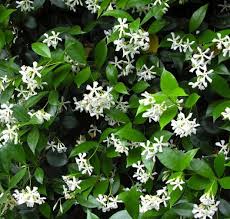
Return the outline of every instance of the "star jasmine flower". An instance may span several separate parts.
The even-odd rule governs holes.
[[[86,174],[91,175],[92,173],[94,168],[90,164],[86,158],[87,154],[85,153],[81,153],[76,156],[79,156],[75,158],[75,160],[78,166],[79,171],[83,174]]]
[[[76,12],[76,8],[74,8],[78,5],[84,6],[83,5],[82,0],[64,0],[65,5],[72,11]]]
[[[196,123],[196,119],[190,120],[192,116],[192,113],[191,113],[186,117],[181,111],[178,115],[177,119],[171,121],[172,129],[173,129],[175,134],[180,136],[182,139],[182,137],[186,137],[192,135],[192,134],[196,134],[196,127],[200,126],[200,125]]]
[[[57,46],[59,41],[61,42],[62,40],[63,39],[59,37],[60,33],[59,32],[51,31],[51,35],[49,35],[46,33],[44,34],[45,40],[44,38],[43,43],[47,44],[48,47],[53,47],[55,50]]]
[[[217,44],[217,47],[218,49],[223,51],[223,55],[224,57],[229,56],[230,56],[230,37],[228,35],[222,38],[221,34],[219,33],[217,33],[217,38],[213,39],[212,43],[213,42]]]
[[[216,202],[214,198],[214,197],[207,193],[205,193],[200,197],[200,201],[201,203],[199,205],[195,204],[194,203],[192,212],[194,216],[194,218],[199,218],[204,219],[208,218],[212,219],[215,214],[218,210],[218,206],[220,202],[218,201]]]
[[[155,103],[155,100],[153,96],[151,95],[153,94],[151,94],[146,91],[140,95],[144,97],[144,98],[140,100],[139,99],[139,103],[145,106],[151,105]]]
[[[62,178],[68,187],[68,190],[71,191],[75,191],[77,189],[81,189],[80,184],[82,181],[77,178],[74,176],[68,175],[70,176],[62,176]]]
[[[91,124],[90,126],[90,130],[89,128],[88,133],[91,137],[91,138],[95,138],[98,132],[100,135],[102,132],[102,131],[98,129],[96,125]]]
[[[58,153],[62,153],[66,152],[67,149],[65,145],[58,139],[56,140],[58,141],[52,140],[54,141],[49,141],[47,144],[46,150],[47,148],[47,150],[51,148],[51,149],[53,152],[57,151]]]
[[[106,212],[111,210],[112,209],[117,209],[118,207],[118,203],[120,202],[122,202],[118,200],[118,196],[112,197],[114,196],[110,196],[99,194],[97,198],[96,199],[100,204],[101,205],[97,208],[102,210],[102,212]]]
[[[224,112],[221,113],[221,115],[222,115],[224,120],[229,120],[230,122],[230,107],[226,107],[224,111]]]
[[[156,76],[156,72],[151,70],[155,68],[155,66],[151,66],[149,69],[145,64],[141,67],[142,68],[137,71],[138,81],[142,80],[147,81],[154,79]]]
[[[128,29],[127,18],[121,19],[123,18],[118,18],[118,23],[120,24],[115,25],[113,29],[113,31],[118,31],[119,33],[119,38],[120,38],[124,35],[126,30]]]
[[[35,204],[39,204],[40,205],[44,203],[45,203],[45,197],[41,197],[38,191],[38,189],[37,187],[33,187],[32,190],[28,185],[26,188],[20,191],[19,190],[15,190],[13,194],[14,199],[15,198],[17,205],[27,204],[26,205],[26,206],[31,208],[34,207]]]
[[[142,115],[143,118],[148,118],[150,123],[151,122],[153,122],[151,121],[158,122],[160,119],[160,117],[167,108],[167,105],[166,107],[165,102],[161,102],[163,103],[156,103],[151,106],[151,108],[147,109]]]
[[[21,8],[19,9],[23,12],[29,12],[33,10],[34,10],[34,5],[33,7],[34,2],[31,0],[22,0],[20,1],[16,1],[16,5],[17,4],[16,8]]]
[[[171,47],[171,49],[175,50],[179,49],[180,52],[184,51],[183,50],[183,41],[179,35],[176,36],[174,32],[171,32],[171,38],[167,38],[167,41],[172,42]]]
[[[40,110],[39,110],[35,112],[29,112],[27,113],[31,116],[29,117],[36,117],[41,124],[44,123],[45,120],[48,121],[50,120],[51,116],[52,115],[46,112],[42,109]]]
[[[229,0],[224,0],[223,3],[224,4],[218,4],[217,6],[221,7],[221,9],[220,13],[229,12],[230,10],[230,5],[228,1]]]
[[[19,139],[18,138],[18,127],[17,125],[13,125],[11,126],[10,124],[6,124],[6,129],[3,130],[0,134],[0,142],[3,142],[3,146],[4,145],[9,142],[14,142],[12,143],[17,144]]]
[[[85,3],[87,8],[90,12],[94,14],[97,13],[97,12],[100,8],[99,4],[98,6],[98,1],[96,0],[86,0]]]
[[[220,140],[220,142],[216,142],[215,144],[216,146],[221,148],[219,151],[219,153],[223,153],[224,154],[226,159],[228,159],[228,155],[230,151],[230,144],[228,143],[225,144],[225,140]]]
[[[15,118],[13,116],[13,109],[14,105],[12,104],[8,103],[6,104],[1,104],[0,107],[0,122],[3,123],[7,124],[11,124],[15,122]]]
[[[176,190],[178,188],[182,191],[183,190],[183,186],[182,185],[186,183],[180,178],[182,177],[175,177],[177,178],[170,179],[165,183],[168,184],[169,184],[173,186],[173,188],[171,189]]]
[[[129,107],[129,103],[127,101],[123,101],[123,97],[122,95],[119,99],[119,100],[116,101],[116,105],[115,108],[122,111],[122,112],[126,113],[127,112]]]

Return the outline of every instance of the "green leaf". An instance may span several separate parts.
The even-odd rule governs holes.
[[[219,64],[221,65],[218,65],[215,67],[213,69],[215,73],[215,74],[224,75],[230,75],[230,71],[228,69],[224,64]]]
[[[135,148],[130,150],[128,155],[127,158],[127,163],[126,167],[128,167],[140,160],[141,160],[141,148]]]
[[[84,65],[86,64],[86,52],[82,44],[82,43],[77,40],[75,41],[73,42],[75,43],[70,43],[67,47],[65,51],[66,51],[67,55],[69,55],[71,58],[72,59],[78,63]]]
[[[199,175],[207,178],[215,178],[215,175],[211,168],[204,160],[198,159],[193,159],[190,164],[190,169]]]
[[[119,198],[124,202],[125,206],[126,209],[129,214],[133,219],[137,219],[139,215],[139,199],[141,194],[140,192],[135,189],[137,188],[133,188],[126,192],[124,192],[119,194]]]
[[[50,58],[51,58],[51,53],[49,48],[46,44],[39,42],[35,42],[37,43],[33,43],[32,46],[32,50],[39,55],[43,57]]]
[[[162,90],[164,94],[169,95],[171,95],[173,90],[177,89],[179,86],[177,81],[175,77],[169,72],[165,70],[164,70],[161,76],[160,83],[161,90]]]
[[[38,182],[41,184],[43,184],[44,174],[44,172],[42,168],[38,167],[38,169],[37,167],[34,174],[35,178],[37,181]]]
[[[44,203],[41,205],[39,205],[39,212],[41,212],[41,213],[45,218],[50,219],[51,217],[51,208],[49,204],[48,203]]]
[[[20,170],[13,176],[12,177],[10,180],[8,188],[9,190],[15,187],[22,179],[25,175],[27,171],[27,169],[25,168],[23,168]]]
[[[18,121],[23,122],[28,122],[30,120],[30,116],[28,114],[26,109],[21,105],[15,105],[13,108],[13,115]]]
[[[61,67],[56,68],[52,75],[53,76],[53,80],[52,82],[55,88],[57,88],[65,79],[69,73],[71,69],[71,65],[69,64],[65,64],[63,65],[59,66]]]
[[[128,94],[127,88],[126,87],[124,83],[123,82],[119,82],[114,86],[114,90],[118,92],[118,93],[127,94]]]
[[[35,96],[30,97],[25,103],[25,105],[24,103],[25,108],[29,108],[33,106],[37,103],[45,96],[48,94],[48,91],[45,91],[41,92]]]
[[[99,217],[91,212],[88,208],[87,211],[87,218],[85,219],[99,219]]]
[[[6,41],[5,39],[5,35],[4,32],[0,29],[0,52],[1,50],[5,45]]]
[[[227,80],[226,80],[222,77],[220,75],[214,74],[212,78],[212,81],[211,86],[213,90],[221,96],[223,97],[230,98],[230,88],[228,83]]]
[[[219,207],[220,212],[225,216],[229,218],[230,216],[230,203],[223,199],[220,199],[220,203],[218,207]]]
[[[162,153],[157,154],[157,156],[161,163],[168,168],[175,171],[182,171],[189,166],[190,163],[197,152],[199,150],[195,149],[191,150],[186,153],[184,153],[180,151],[174,149],[174,150],[170,148],[164,148]]]
[[[98,196],[100,194],[105,194],[108,188],[109,184],[109,180],[105,179],[107,180],[103,180],[97,183],[94,188],[93,193],[94,196]]]
[[[27,142],[32,152],[35,154],[36,147],[39,139],[39,132],[38,128],[34,127],[29,133],[27,137]]]
[[[189,31],[192,32],[199,28],[199,27],[203,21],[205,17],[208,7],[208,4],[207,4],[203,6],[202,6],[194,12],[189,22]]]
[[[216,158],[214,160],[214,169],[218,177],[220,177],[224,174],[225,166],[225,158],[224,154],[220,153],[222,154],[218,154]]]
[[[118,131],[115,134],[122,138],[126,139],[127,140],[137,142],[141,142],[146,141],[146,138],[145,137],[139,130],[135,129],[132,128],[132,124],[130,123],[129,123],[126,125]]]
[[[55,90],[52,91],[50,91],[48,98],[49,105],[50,104],[56,106],[59,104],[58,98],[59,100],[59,95],[57,91]]]
[[[117,83],[118,75],[118,71],[116,67],[117,66],[115,66],[111,64],[109,64],[106,68],[106,76],[107,78],[111,84],[115,84]]]
[[[75,79],[74,77],[74,81],[77,85],[79,89],[80,87],[83,83],[84,83],[90,78],[91,72],[90,67],[87,67],[85,68],[76,74]]]
[[[162,19],[163,20],[155,20],[150,26],[148,30],[149,34],[153,34],[158,33],[165,25],[166,27],[167,21]]]
[[[98,69],[100,69],[103,65],[106,59],[107,55],[107,49],[108,51],[106,42],[104,39],[99,42],[97,44],[95,48],[95,55],[94,53],[95,59],[95,63]]]
[[[134,20],[130,14],[125,11],[117,9],[113,9],[115,10],[109,10],[102,14],[102,16],[111,16],[117,18],[127,18],[128,21],[132,21]]]
[[[173,211],[178,215],[183,217],[192,218],[193,216],[192,209],[193,211],[193,204],[191,203],[185,202],[181,202],[183,203],[179,203],[173,206]]]
[[[224,177],[218,180],[219,183],[223,189],[230,189],[230,176],[226,177]]]
[[[186,100],[185,103],[185,108],[192,108],[196,103],[200,97],[197,93],[193,93],[190,95],[189,96]]]
[[[15,11],[17,10],[13,9],[8,9],[8,8],[1,5],[0,8],[0,23],[4,23],[8,21],[6,20],[9,20],[10,15]]]
[[[230,106],[230,100],[224,100],[222,101],[216,105],[212,111],[212,115],[214,119],[215,120],[220,117],[221,113],[226,110],[225,109],[225,108]]]
[[[130,216],[126,210],[122,210],[120,211],[119,211],[112,215],[109,219],[132,219],[132,217],[130,217]]]
[[[136,93],[142,93],[144,91],[150,86],[148,82],[144,81],[140,81],[136,83],[132,88],[132,90]]]
[[[178,111],[177,106],[174,105],[170,107],[165,111],[164,111],[160,118],[159,124],[160,123],[161,130],[176,116]]]
[[[130,120],[126,113],[123,112],[117,109],[113,109],[109,110],[106,110],[106,115],[113,119],[114,120],[120,122],[126,123],[130,122]]]
[[[195,175],[191,176],[189,180],[187,182],[188,187],[194,190],[203,190],[208,186],[206,185],[210,184],[210,180],[206,178],[202,177],[198,175]]]
[[[87,141],[85,142],[84,142],[76,146],[71,152],[69,157],[74,157],[80,153],[87,152],[90,150],[99,146],[99,143],[97,142],[91,141]]]

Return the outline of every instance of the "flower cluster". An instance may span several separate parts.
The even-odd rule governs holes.
[[[209,48],[205,50],[202,50],[199,46],[197,49],[197,53],[193,54],[193,56],[191,60],[192,64],[192,69],[191,67],[190,72],[195,72],[197,79],[195,82],[189,82],[189,85],[191,85],[193,89],[194,88],[198,87],[198,89],[203,90],[208,86],[208,82],[211,83],[212,81],[211,77],[210,76],[213,72],[214,70],[212,69],[208,70],[208,63],[209,65],[214,55],[214,54],[213,50],[212,53]]]
[[[194,204],[192,212],[194,216],[194,218],[200,218],[204,219],[209,218],[211,219],[214,216],[218,209],[219,201],[216,202],[214,198],[214,197],[207,193],[208,194],[204,193],[200,198],[200,202],[202,203],[198,204],[200,205]]]
[[[104,212],[111,211],[109,210],[114,209],[118,208],[118,204],[120,201],[118,200],[118,196],[115,197],[111,196],[110,196],[99,194],[97,198],[95,199],[99,202],[100,206],[98,208],[102,210]]]
[[[230,38],[227,34],[225,37],[222,37],[221,33],[217,33],[217,38],[214,38],[212,42],[216,43],[217,48],[220,50],[222,50],[224,58],[225,57],[230,56]]]
[[[66,151],[67,149],[65,145],[58,139],[57,140],[53,140],[48,142],[47,145],[46,149],[51,149],[53,152],[56,151],[59,153],[67,152]]]
[[[166,206],[167,208],[167,202],[170,198],[168,194],[166,186],[161,189],[156,191],[156,195],[141,195],[140,197],[141,201],[140,212],[142,212],[143,213],[153,209],[157,211],[161,210],[160,209],[160,205],[163,204],[165,208]]]
[[[45,40],[44,38],[43,43],[47,44],[48,47],[53,47],[55,50],[57,46],[59,41],[61,42],[62,40],[63,39],[59,37],[60,33],[59,32],[51,31],[51,35],[49,35],[46,33],[44,34]]]
[[[31,208],[34,207],[35,204],[39,204],[40,205],[44,203],[45,197],[41,197],[38,191],[38,189],[37,187],[33,187],[32,190],[28,185],[26,188],[20,191],[19,190],[15,190],[13,194],[13,196],[15,199],[18,205],[26,204],[26,206]]]
[[[73,98],[75,106],[75,110],[85,111],[89,113],[91,117],[95,116],[98,120],[100,116],[104,116],[103,113],[105,109],[109,109],[115,104],[112,94],[111,95],[112,88],[108,87],[107,86],[107,90],[103,90],[103,88],[102,86],[98,86],[99,82],[95,81],[94,80],[92,88],[90,85],[87,85],[86,90],[90,91],[89,92],[88,94],[84,94],[84,96],[83,100],[79,101],[77,101],[76,97]]]
[[[180,112],[176,120],[172,120],[171,123],[172,129],[173,129],[175,134],[180,136],[182,139],[182,137],[186,137],[192,135],[192,134],[196,134],[196,127],[200,126],[197,122],[196,124],[196,119],[190,120],[192,117],[192,113],[188,113],[190,114],[186,117],[184,113]]]
[[[82,174],[86,174],[91,175],[92,173],[94,168],[92,167],[94,166],[91,166],[87,158],[86,159],[87,154],[85,153],[81,153],[77,155],[79,156],[75,158],[76,163],[79,170]]]

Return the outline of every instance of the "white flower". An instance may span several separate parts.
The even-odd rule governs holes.
[[[149,69],[145,64],[141,67],[142,68],[137,71],[138,81],[142,80],[147,81],[154,79],[156,76],[156,72],[151,70],[154,69],[155,66],[151,66]]]
[[[51,116],[52,115],[46,112],[42,109],[40,110],[39,110],[35,112],[29,112],[27,113],[31,116],[29,117],[33,117],[33,116],[37,118],[39,122],[40,123],[42,123],[40,124],[44,123],[45,120],[48,121],[50,120]]]
[[[121,153],[125,153],[127,156],[129,151],[128,144],[128,142],[120,139],[118,138],[117,138],[112,132],[111,137],[107,137],[103,142],[106,142],[107,143],[107,147],[113,146],[114,147],[116,152]]]
[[[83,174],[86,174],[91,175],[93,171],[93,166],[90,165],[88,161],[85,157],[86,157],[86,153],[81,153],[77,155],[79,156],[75,158],[76,163],[77,163],[79,171]]]
[[[127,29],[128,29],[127,18],[121,19],[123,18],[118,18],[118,23],[120,24],[115,25],[113,29],[113,31],[118,31],[119,33],[119,38],[121,38],[124,34]]]
[[[169,1],[167,0],[155,0],[154,3],[155,6],[159,5],[160,6],[164,6],[162,10],[163,13],[166,13],[168,11],[169,5],[167,2]]]
[[[58,141],[49,141],[47,144],[47,145],[46,149],[50,149],[50,147],[53,152],[56,151],[59,153],[63,153],[66,152],[67,149],[65,145],[58,139],[56,140]]]
[[[222,8],[220,12],[221,13],[226,12],[224,11],[229,12],[230,10],[230,5],[228,1],[229,0],[224,0],[223,3],[224,4],[218,4],[217,6],[221,7]]]
[[[144,213],[150,210],[154,210],[159,211],[160,209],[160,205],[163,203],[164,206],[167,207],[167,202],[170,198],[167,191],[166,187],[164,187],[161,189],[156,191],[157,194],[155,195],[141,195],[140,198],[141,199],[140,210],[141,213]]]
[[[186,117],[184,116],[186,115],[181,112],[178,115],[177,120],[173,120],[171,121],[172,129],[173,129],[175,134],[180,136],[182,139],[182,137],[186,137],[192,135],[192,134],[196,134],[196,127],[200,126],[200,125],[196,123],[196,119],[190,120],[188,120],[192,117],[192,113],[191,113]]]
[[[13,104],[9,104],[9,103],[7,104],[1,104],[0,107],[0,122],[3,123],[7,124],[11,124],[15,122],[15,118],[13,116],[13,112],[12,108],[15,106]]]
[[[200,197],[200,201],[201,203],[199,205],[195,204],[194,203],[192,212],[194,216],[194,218],[199,218],[204,219],[208,218],[212,219],[215,214],[218,210],[219,201],[215,202],[214,197],[208,194],[205,194]]]
[[[20,192],[17,190],[14,191],[13,196],[15,199],[17,203],[17,205],[26,204],[27,207],[34,207],[35,204],[39,204],[40,205],[44,203],[46,198],[45,197],[41,197],[38,191],[37,192],[38,188],[37,187],[33,187],[32,189],[28,186]]]
[[[140,100],[139,99],[139,103],[145,106],[151,105],[155,103],[155,100],[153,96],[151,95],[153,94],[149,94],[146,90],[145,92],[140,95],[144,97],[144,98]]]
[[[213,42],[217,44],[217,48],[220,50],[223,50],[223,55],[224,57],[229,56],[230,56],[230,37],[228,35],[222,38],[221,34],[219,33],[217,33],[217,38],[213,39],[212,43]]]
[[[158,122],[159,121],[161,116],[163,113],[167,108],[165,104],[165,102],[161,102],[163,103],[156,103],[151,106],[151,108],[147,109],[142,115],[143,118],[148,118],[149,120],[149,122],[154,121],[154,122]]]
[[[94,86],[87,85],[86,90],[90,91],[89,92],[89,94],[84,94],[84,96],[83,100],[79,101],[77,101],[77,99],[75,97],[73,98],[75,106],[75,110],[79,110],[82,112],[83,110],[89,113],[91,117],[96,116],[97,119],[99,119],[99,116],[104,116],[102,112],[106,109],[110,109],[115,103],[111,94],[112,88],[108,87],[107,86],[107,90],[102,90],[104,89],[100,86],[98,86],[98,82],[94,80],[93,85]]]
[[[80,138],[76,140],[76,144],[78,145],[86,141],[86,137],[84,135],[80,135],[79,137]]]
[[[91,124],[90,126],[90,130],[89,128],[88,133],[91,137],[92,138],[96,137],[97,133],[101,134],[102,132],[102,131],[98,129],[96,125]]]
[[[21,65],[21,70],[19,72],[22,76],[22,81],[27,84],[28,84],[32,81],[31,80],[35,79],[35,77],[37,77],[41,78],[41,74],[40,71],[44,68],[41,66],[38,67],[38,63],[37,62],[33,62],[33,67],[23,65],[22,67]]]
[[[8,75],[4,75],[6,76],[0,77],[0,95],[2,90],[3,92],[7,87],[10,81],[7,76]]]
[[[226,107],[224,112],[221,113],[221,115],[222,115],[224,120],[229,120],[230,122],[230,107]]]
[[[220,142],[216,142],[215,144],[216,146],[221,148],[219,151],[219,153],[223,153],[224,154],[226,159],[228,159],[228,155],[230,151],[230,144],[228,143],[225,144],[225,140],[220,140]]]
[[[97,13],[97,12],[100,8],[100,7],[97,2],[99,1],[96,0],[86,0],[85,3],[88,10],[92,13]]]
[[[126,113],[129,107],[129,103],[127,101],[123,101],[123,97],[122,95],[119,99],[119,100],[116,101],[115,108],[120,110],[125,113]]]
[[[141,161],[136,162],[138,163],[132,165],[132,167],[137,169],[133,176],[134,178],[138,178],[136,179],[138,180],[142,183],[146,183],[148,180],[149,179],[153,179],[151,180],[155,179],[152,177],[157,174],[156,172],[152,173],[148,173],[144,168],[145,168],[144,164],[141,164]]]
[[[110,196],[99,194],[97,198],[96,199],[100,204],[101,206],[97,208],[102,209],[103,212],[106,212],[112,210],[110,209],[114,209],[118,208],[118,204],[120,201],[118,200],[118,196],[115,197],[111,196]]]
[[[75,191],[77,189],[81,189],[80,185],[79,185],[82,181],[77,178],[74,176],[68,175],[70,176],[62,176],[62,178],[68,187],[68,190],[71,191]]]
[[[6,124],[6,129],[3,130],[0,134],[0,143],[1,141],[4,145],[8,142],[13,142],[15,144],[19,143],[18,142],[18,126],[16,125],[10,126],[10,124]]]
[[[84,6],[83,5],[82,0],[64,0],[65,5],[68,7],[69,7],[70,10],[76,12],[75,6],[76,7],[78,5]]]
[[[31,0],[22,0],[20,1],[16,1],[16,5],[17,4],[16,8],[21,8],[19,9],[23,12],[29,12],[33,10],[34,10],[34,5],[33,7],[34,2]]]
[[[141,145],[144,149],[142,153],[143,156],[146,156],[146,159],[151,159],[155,160],[155,157],[156,153],[161,152],[163,151],[162,147],[166,147],[170,144],[167,142],[163,142],[163,140],[164,136],[161,136],[160,139],[159,139],[155,137],[154,136],[154,140],[155,142],[153,143],[148,140],[147,141],[146,143],[140,143],[140,147]]]
[[[60,34],[59,32],[51,31],[51,35],[48,35],[46,32],[44,35],[45,38],[42,42],[46,44],[47,44],[48,47],[53,47],[55,50],[57,46],[59,41],[63,41],[62,40],[59,36]]]
[[[169,184],[173,186],[173,188],[171,189],[176,190],[178,188],[182,191],[183,190],[183,186],[182,185],[186,183],[180,178],[182,177],[175,177],[177,178],[170,179],[165,183],[168,184]]]

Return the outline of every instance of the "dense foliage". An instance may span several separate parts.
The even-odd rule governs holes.
[[[204,218],[230,218],[230,206],[228,188],[230,190],[229,161],[230,141],[230,75],[229,68],[230,46],[230,2],[226,0],[214,1],[184,0],[4,0],[0,7],[0,218],[10,219],[21,218],[74,218],[101,219]]]

